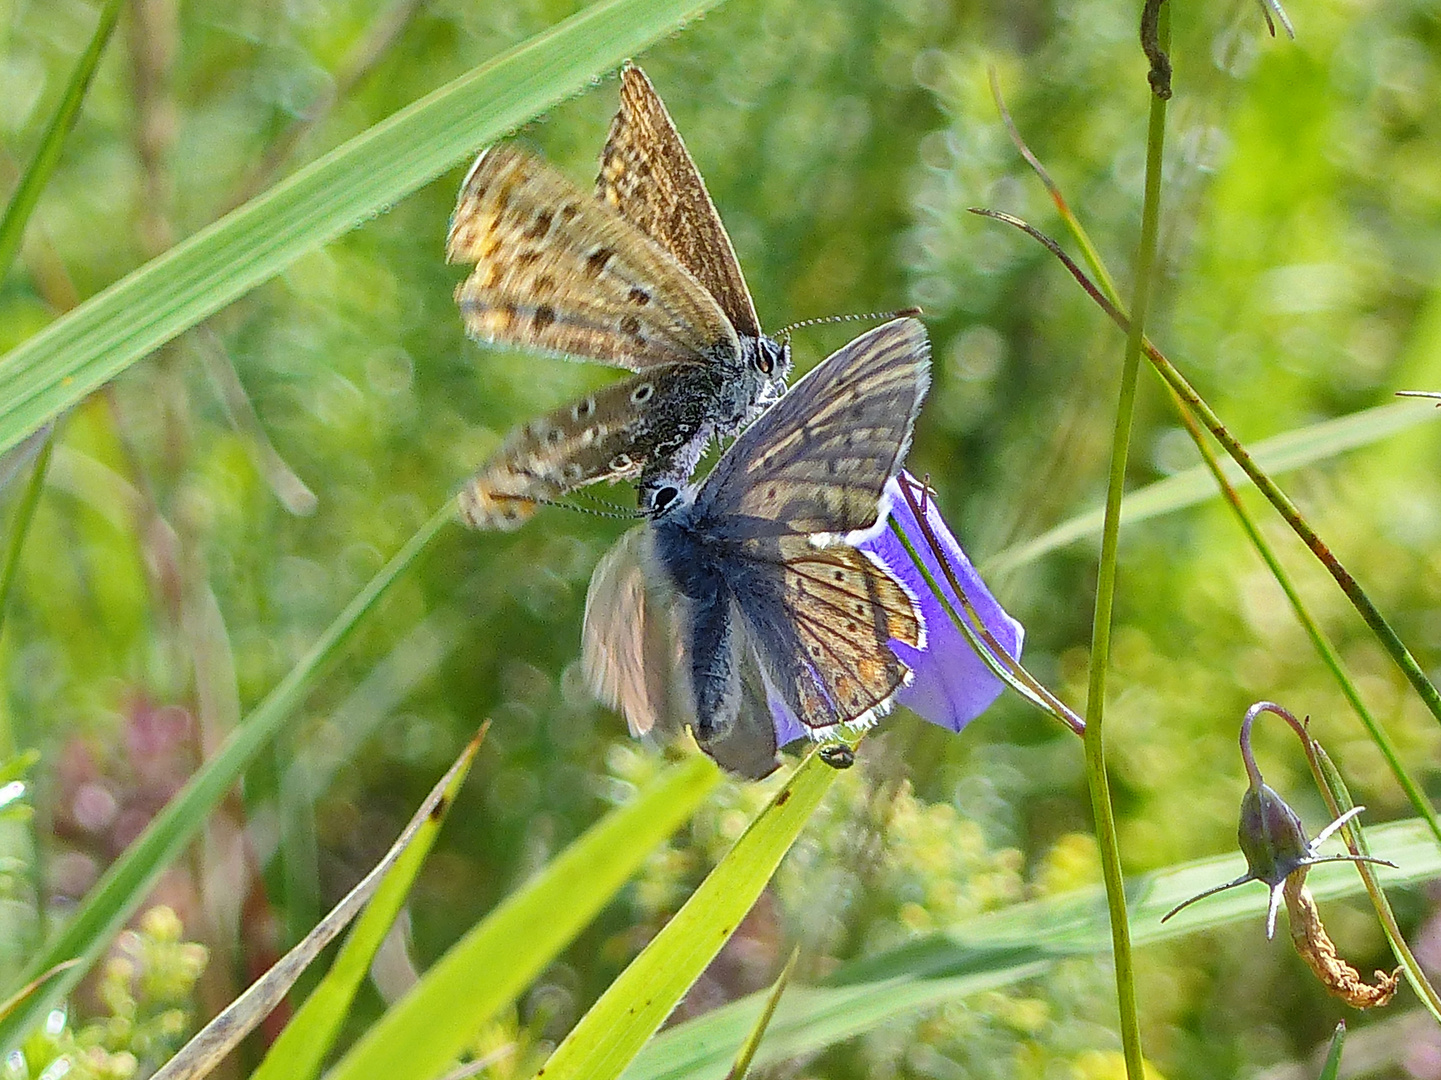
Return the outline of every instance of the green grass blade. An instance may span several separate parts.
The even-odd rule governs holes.
[[[61,156],[65,140],[74,126],[100,60],[116,25],[124,0],[109,0],[102,9],[89,45],[78,61],[59,105],[44,133],[33,160],[21,178],[0,222],[0,280],[7,275],[18,252],[30,217]]]
[[[443,957],[403,999],[391,1008],[327,1075],[328,1080],[429,1080],[438,1075],[469,1045],[483,1025],[514,1000],[615,894],[650,852],[686,820],[721,777],[716,767],[698,754],[663,774],[629,804],[613,812],[568,847],[551,865],[475,927]]]
[[[1337,1080],[1340,1062],[1345,1041],[1346,1027],[1344,1020],[1338,1022],[1329,1045],[1327,1054],[1317,1080]]]
[[[315,1075],[373,955],[402,904],[470,768],[485,732],[483,726],[424,800],[385,855],[358,884],[291,949],[193,1037],[154,1074],[153,1080],[200,1080],[211,1073],[276,1008],[310,964],[364,908],[365,916],[348,940],[330,974],[340,978],[327,978],[285,1029],[254,1076],[278,1076],[297,1079]],[[321,1008],[311,1008],[319,995],[325,999]]]
[[[9,1015],[19,1007],[27,997],[36,992],[45,981],[74,965],[75,961],[68,961],[57,965],[48,971],[41,974],[15,991],[8,999],[0,1002],[0,1020]]]
[[[1439,419],[1441,411],[1424,409],[1410,403],[1390,403],[1286,433],[1257,443],[1252,457],[1263,470],[1272,476],[1332,458],[1352,449],[1375,443],[1419,424]],[[1122,523],[1128,526],[1219,497],[1215,482],[1204,465],[1198,465],[1129,493],[1123,502]],[[1104,512],[1099,509],[1076,516],[1027,542],[1009,548],[983,562],[983,573],[1007,572],[1076,541],[1100,533]],[[1251,484],[1236,462],[1227,460],[1222,467],[1229,481],[1239,486]]]
[[[379,213],[491,142],[573,93],[720,0],[601,0],[379,123],[122,279],[0,358],[0,453],[144,356],[284,269],[294,260]],[[437,222],[437,259],[444,223]]]
[[[732,1067],[727,1075],[727,1080],[744,1080],[749,1073],[756,1053],[773,1017],[782,995],[787,987],[799,957],[799,949],[796,947],[773,985],[757,1019],[740,1050]]]
[[[607,990],[570,1033],[543,1068],[547,1080],[605,1080],[620,1075],[708,965],[749,910],[833,781],[836,773],[812,752],[673,918]],[[726,1059],[731,1058],[748,1033],[743,1027],[726,1046]]]
[[[1048,899],[1014,905],[842,968],[824,986],[791,987],[777,1009],[754,1063],[760,1067],[821,1050],[906,1014],[1037,977],[1068,956],[1105,954],[1111,945],[1104,891],[1096,886]],[[1160,918],[1171,906],[1211,885],[1239,876],[1245,866],[1239,854],[1188,863],[1131,883],[1132,940],[1138,947],[1241,921],[1250,921],[1259,947],[1289,949],[1283,933],[1274,944],[1264,943],[1265,895],[1261,886],[1222,893],[1162,924]],[[723,1080],[736,1047],[754,1025],[766,995],[757,994],[662,1032],[639,1054],[623,1080]],[[1412,820],[1375,827],[1366,832],[1377,853],[1403,867],[1377,874],[1387,886],[1424,883],[1441,872],[1441,857],[1424,822]],[[1306,881],[1319,901],[1355,894],[1364,888],[1352,867],[1333,865],[1314,868]]]
[[[88,894],[83,904],[33,961],[19,981],[26,982],[66,960],[79,960],[0,1023],[0,1057],[4,1056],[93,965],[118,930],[140,904],[163,869],[176,858],[259,751],[264,748],[298,708],[328,662],[333,659],[363,617],[453,517],[453,503],[447,502],[388,562],[321,635],[309,651],[166,806]]]
[[[17,576],[25,539],[27,535],[44,486],[54,445],[55,431],[51,428],[44,436],[40,450],[32,465],[30,478],[14,514],[5,550],[3,566],[0,566],[0,635],[3,631],[9,602]]]

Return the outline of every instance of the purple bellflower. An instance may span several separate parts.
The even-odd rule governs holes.
[[[951,619],[891,526],[903,531],[955,612],[965,619],[963,608],[950,586],[937,555],[926,542],[922,529],[894,477],[887,485],[882,525],[859,537],[855,545],[878,561],[916,598],[926,635],[919,650],[892,639],[889,647],[911,670],[912,680],[896,694],[895,702],[909,708],[927,721],[957,733],[992,704],[1004,688]],[[1024,633],[1023,627],[1002,608],[987,588],[939,512],[934,499],[924,499],[925,520],[972,608],[1010,657],[1019,659]],[[779,746],[810,734],[776,694],[768,695]],[[921,484],[903,472],[904,482],[921,491]]]

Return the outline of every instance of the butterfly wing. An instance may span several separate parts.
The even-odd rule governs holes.
[[[632,734],[642,735],[654,730],[679,730],[684,719],[681,700],[672,694],[682,656],[672,622],[674,596],[662,579],[648,574],[645,554],[650,538],[645,528],[638,528],[625,534],[596,565],[587,593],[582,632],[582,665],[587,682],[597,698],[625,715]]]
[[[658,471],[690,473],[708,438],[709,403],[717,391],[715,370],[693,364],[676,364],[654,368],[612,384],[513,430],[494,454],[459,491],[462,518],[473,528],[510,530],[519,527],[544,502],[553,501],[577,489],[601,481],[637,480]]]
[[[603,152],[596,195],[668,251],[712,294],[740,336],[760,337],[759,322],[735,252],[701,176],[658,94],[640,68],[628,64],[622,69],[620,105]]]
[[[864,333],[819,364],[737,438],[705,480],[696,496],[695,516],[720,535],[746,538],[797,533],[836,537],[875,526],[880,516],[885,482],[896,473],[908,449],[915,419],[929,385],[929,344],[923,325],[903,317]]]
[[[694,636],[693,609],[656,570],[651,554],[652,532],[642,527],[625,535],[598,564],[587,592],[583,630],[583,670],[594,695],[625,714],[633,735],[691,727],[702,750],[726,770],[755,780],[764,777],[778,766],[776,735],[767,704],[765,684],[754,650],[745,642],[742,624],[731,621],[732,632],[743,636],[730,641],[728,675],[733,676],[735,713],[724,725],[708,725],[703,732],[696,720],[694,691],[690,671]]]
[[[840,724],[862,724],[888,710],[896,692],[909,681],[910,672],[887,645],[893,638],[917,649],[924,646],[924,629],[915,600],[898,580],[859,549],[842,544],[818,549],[805,538],[788,536],[780,541],[782,586],[786,611],[800,650],[773,655],[774,682],[803,723],[815,729]]]
[[[474,264],[475,269],[455,292],[468,332],[483,341],[542,349],[639,370],[663,364],[714,362],[741,354],[735,331],[712,295],[667,252],[616,211],[585,194],[540,158],[508,144],[484,150],[464,182],[447,238],[447,261]]]
[[[697,741],[703,751],[726,770],[749,779],[759,780],[773,772],[779,764],[776,728],[768,703],[766,684],[756,650],[746,642],[739,642],[734,655],[738,668],[739,704],[736,714],[727,727],[703,737],[697,730]]]
[[[910,672],[887,645],[893,639],[918,647],[925,633],[914,597],[890,573],[852,545],[827,543],[879,525],[885,482],[896,473],[910,441],[915,417],[928,386],[929,350],[924,328],[916,320],[900,319],[868,332],[825,360],[739,437],[701,486],[679,525],[705,535],[726,563],[725,574],[770,683],[803,724],[812,729],[866,723],[888,707]]]

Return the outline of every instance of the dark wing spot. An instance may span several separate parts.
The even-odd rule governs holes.
[[[766,494],[766,499],[773,502],[776,497],[777,491],[776,486],[772,485],[768,487]]]
[[[556,322],[556,311],[550,304],[541,304],[535,311],[533,318],[533,325],[537,331],[543,331]]]
[[[594,412],[595,406],[594,398],[586,398],[574,405],[572,409],[572,418],[577,421],[588,417]]]
[[[651,295],[646,290],[637,286],[630,289],[628,296],[629,301],[639,307],[643,307],[651,301]]]
[[[847,632],[854,633],[858,631],[858,624],[853,621],[848,621],[846,625]]]
[[[567,223],[580,215],[580,209],[574,204],[568,203],[561,206],[557,212],[557,216],[561,224]]]
[[[527,267],[540,259],[542,254],[540,250],[536,249],[528,249],[518,254],[515,258],[515,265],[520,268]]]
[[[531,227],[525,232],[524,236],[529,239],[539,240],[544,238],[550,230],[553,219],[553,213],[548,210],[540,210],[536,214]]]
[[[634,389],[631,395],[631,400],[633,404],[642,404],[649,400],[654,395],[654,386],[650,383],[642,383]]]
[[[546,431],[545,438],[546,443],[552,446],[559,445],[564,439],[564,431],[558,427],[553,427]]]
[[[621,320],[619,324],[620,330],[623,334],[640,339],[640,322],[632,315],[626,315]]]
[[[838,582],[843,582],[845,579],[845,574],[843,570],[836,570],[834,573],[834,579]]]
[[[598,277],[605,269],[608,264],[615,256],[614,250],[607,247],[600,247],[590,254],[586,261],[586,272],[593,277]]]
[[[543,274],[536,277],[533,283],[532,288],[537,297],[542,297],[553,294],[556,290],[556,285],[554,277],[548,274]]]

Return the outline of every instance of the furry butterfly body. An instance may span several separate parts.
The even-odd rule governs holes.
[[[588,196],[540,159],[511,145],[494,146],[481,154],[463,185],[446,244],[448,261],[475,264],[472,272],[455,296],[470,334],[483,341],[528,347],[628,368],[637,374],[515,430],[460,493],[462,515],[476,528],[513,528],[531,515],[538,504],[599,480],[635,480],[648,490],[686,481],[711,438],[734,434],[784,391],[790,360],[788,347],[762,334],[738,261],[702,180],[660,99],[639,68],[623,69],[621,105],[606,145],[595,197]]]
[[[883,489],[900,468],[930,375],[925,329],[913,319],[899,319],[861,336],[822,363],[736,439],[701,485],[657,489],[653,523],[628,535],[596,569],[587,599],[584,645],[585,669],[598,696],[624,711],[634,730],[691,725],[699,744],[720,763],[745,776],[764,776],[777,764],[771,700],[779,701],[817,736],[840,726],[864,726],[887,709],[910,672],[887,645],[892,639],[920,649],[925,636],[915,599],[888,570],[852,544],[884,523]]]

